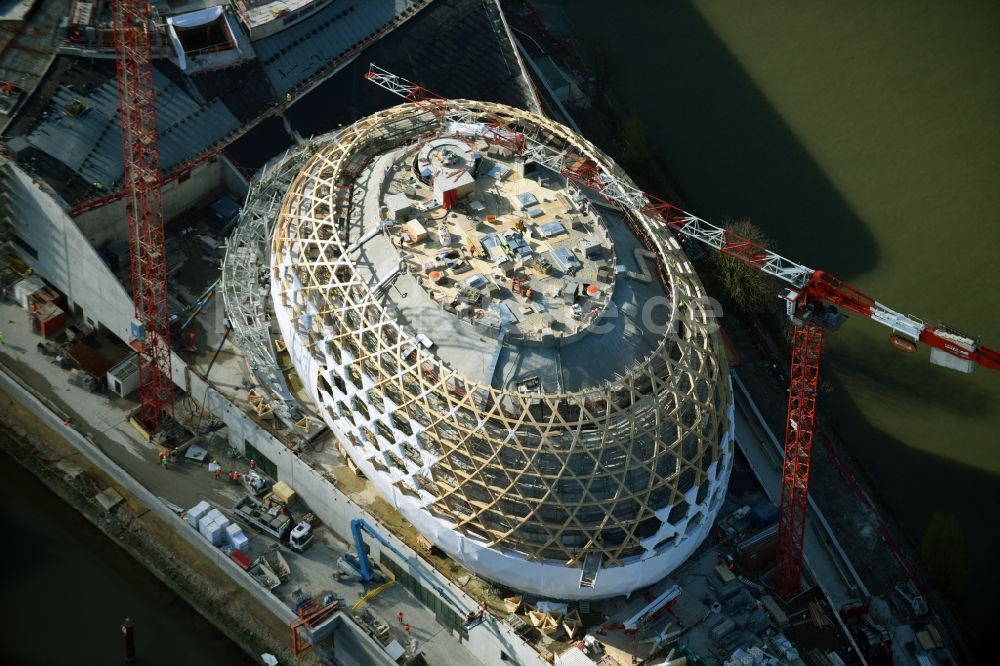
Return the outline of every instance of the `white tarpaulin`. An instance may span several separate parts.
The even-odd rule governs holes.
[[[175,28],[187,29],[207,25],[215,22],[225,13],[222,4],[214,7],[204,9],[167,18],[169,36],[177,54],[180,69],[184,71],[187,67],[186,54],[177,34]]]
[[[215,21],[222,15],[224,10],[222,5],[217,6],[204,9],[171,17],[167,19],[168,23],[180,28],[190,28],[197,27],[211,23]]]
[[[540,600],[535,605],[538,611],[539,611],[551,614],[557,614],[565,615],[568,611],[568,606],[566,603],[544,600]]]

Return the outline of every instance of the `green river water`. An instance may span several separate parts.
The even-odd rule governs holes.
[[[764,229],[784,255],[842,278],[894,309],[947,323],[980,336],[985,344],[1000,349],[1000,3],[911,0],[888,2],[654,2],[579,0],[561,2],[586,57],[608,63],[610,94],[620,108],[644,121],[659,159],[695,213],[719,223],[727,217],[748,217]],[[956,513],[963,533],[967,579],[959,594],[965,619],[982,635],[996,624],[996,609],[983,600],[1000,595],[1000,583],[995,568],[1000,539],[991,517],[1000,504],[1000,374],[979,368],[970,377],[928,364],[926,348],[911,356],[890,349],[887,328],[853,316],[839,333],[828,337],[823,372],[833,387],[820,406],[862,466],[876,490],[913,542],[918,544],[934,511]]]

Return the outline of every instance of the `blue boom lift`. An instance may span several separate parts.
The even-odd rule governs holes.
[[[345,556],[344,560],[354,568],[365,586],[376,580],[377,574],[372,570],[365,545],[362,536],[362,531],[366,532],[381,544],[405,562],[409,562],[409,558],[381,535],[369,524],[364,519],[356,518],[351,521],[351,530],[355,547],[355,557]],[[461,611],[460,607],[453,601],[444,588],[439,585],[436,581],[416,568],[411,568],[411,572],[423,581],[445,601],[457,610]]]

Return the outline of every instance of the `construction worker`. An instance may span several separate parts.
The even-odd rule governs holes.
[[[255,459],[251,459],[249,462],[249,468],[251,471],[256,469],[256,463]]]
[[[411,632],[411,627],[409,623],[405,623],[404,627],[404,631],[408,637]]]
[[[397,614],[398,622],[403,625],[404,619],[404,614],[401,610]]]
[[[230,480],[234,482],[238,482],[239,480],[239,473],[235,470],[230,470],[229,475]]]
[[[221,467],[217,467],[214,472],[214,476],[216,480],[220,480],[222,476],[222,471]]]
[[[163,468],[166,469],[168,465],[168,456],[162,454],[161,459],[161,463]]]

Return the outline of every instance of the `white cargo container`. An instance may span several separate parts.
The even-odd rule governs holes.
[[[199,531],[209,542],[216,546],[222,545],[224,541],[224,529],[216,523],[212,521],[204,521],[200,522]]]
[[[201,520],[212,508],[210,504],[206,501],[202,501],[187,511],[187,520],[191,526],[197,529]]]
[[[244,553],[248,552],[249,548],[249,539],[242,531],[238,531],[235,535],[230,535],[230,542],[233,548]]]

